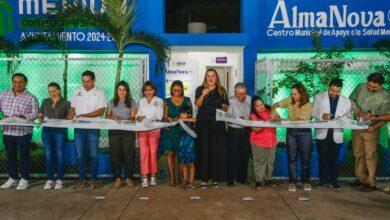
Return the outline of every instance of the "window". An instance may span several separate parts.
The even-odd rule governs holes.
[[[201,22],[206,24],[208,33],[240,33],[240,16],[241,0],[165,0],[165,33],[188,33],[188,23],[195,22]]]

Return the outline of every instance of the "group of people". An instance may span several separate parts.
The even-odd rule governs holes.
[[[122,186],[122,165],[124,169],[125,184],[129,187],[133,186],[134,160],[136,137],[140,148],[141,187],[156,186],[156,179],[159,148],[166,153],[170,177],[169,186],[175,186],[178,181],[185,190],[195,189],[194,182],[196,176],[200,181],[200,187],[204,189],[210,186],[218,188],[221,182],[227,182],[227,186],[233,186],[237,183],[247,184],[248,160],[252,158],[257,190],[271,183],[275,158],[275,148],[277,143],[276,128],[245,127],[216,120],[216,110],[219,109],[244,119],[260,121],[280,121],[281,118],[277,112],[277,108],[287,108],[289,121],[308,121],[312,118],[319,121],[336,119],[343,116],[371,122],[367,130],[352,130],[353,152],[356,158],[355,169],[357,179],[354,185],[361,186],[363,191],[372,191],[376,189],[375,179],[377,163],[376,151],[379,128],[389,120],[390,104],[390,94],[382,88],[384,77],[379,73],[373,73],[367,77],[367,83],[360,84],[352,93],[349,98],[340,94],[343,84],[342,79],[334,78],[329,84],[328,91],[317,94],[311,104],[304,84],[298,83],[291,88],[291,96],[269,107],[259,96],[248,97],[246,85],[242,83],[236,84],[233,97],[229,98],[215,69],[207,69],[203,83],[196,89],[194,102],[197,110],[196,119],[191,99],[185,96],[183,83],[178,80],[171,83],[170,96],[164,100],[156,96],[157,89],[151,81],[146,81],[142,87],[142,96],[138,105],[132,97],[128,83],[124,81],[117,83],[113,99],[108,102],[104,91],[95,86],[95,73],[86,70],[82,75],[82,87],[75,90],[69,102],[61,96],[61,89],[58,83],[53,82],[48,85],[49,98],[45,99],[39,107],[36,97],[26,91],[27,77],[19,72],[12,76],[12,88],[0,93],[0,108],[5,118],[14,116],[30,120],[37,119],[41,123],[48,119],[64,119],[105,117],[109,119],[142,122],[162,121],[166,122],[181,121],[187,127],[196,131],[198,138],[194,138],[179,125],[160,129],[139,132],[118,130],[108,130],[109,146],[114,178],[114,188]],[[3,126],[3,140],[7,156],[9,179],[0,187],[4,189],[16,186],[19,191],[28,188],[32,128],[21,126]],[[301,179],[304,192],[312,189],[310,182],[310,165],[312,136],[311,129],[302,129],[288,128],[286,137],[289,178],[288,191],[296,191],[298,178],[296,170],[298,155],[301,161]],[[79,180],[75,187],[97,187],[98,149],[100,129],[75,129],[74,136],[77,151]],[[337,182],[337,160],[343,137],[343,129],[315,129],[315,139],[318,148],[320,169],[320,181],[317,187],[322,188],[328,185],[339,190],[340,186]],[[43,189],[62,189],[64,147],[67,140],[67,129],[44,127],[42,131],[42,141],[45,151],[45,160],[47,179]],[[87,181],[86,153],[88,149],[89,155],[89,171],[91,178]],[[19,181],[17,155],[18,149],[20,153],[21,177]],[[179,172],[174,171],[179,166]]]

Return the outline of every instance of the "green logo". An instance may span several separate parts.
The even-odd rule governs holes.
[[[0,37],[5,35],[7,33],[11,33],[13,30],[13,25],[14,23],[12,15],[12,8],[10,4],[1,0],[0,1]]]

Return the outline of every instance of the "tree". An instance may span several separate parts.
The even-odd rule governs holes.
[[[115,78],[115,85],[118,83],[121,77],[122,64],[125,46],[137,44],[143,45],[151,49],[155,54],[157,59],[156,70],[165,70],[165,65],[169,60],[170,48],[164,39],[159,36],[159,35],[142,31],[137,31],[133,29],[137,19],[136,8],[136,0],[101,0],[103,10],[95,10],[83,5],[73,4],[73,3],[65,5],[62,9],[54,12],[54,16],[55,16],[64,21],[79,18],[81,14],[85,20],[94,27],[103,31],[110,35],[118,51],[118,59],[117,70]]]
[[[297,66],[292,69],[294,70],[286,71],[282,79],[274,82],[273,95],[277,94],[281,88],[291,88],[295,83],[301,82],[304,84],[310,97],[325,89],[333,78],[339,78],[343,70],[345,65],[350,65],[351,62],[345,62],[346,53],[352,50],[353,46],[349,38],[344,43],[344,47],[342,48],[333,47],[329,49],[325,50],[322,45],[318,32],[314,31],[311,36],[313,45],[315,50],[315,55],[311,57],[310,61],[300,61]]]
[[[390,58],[390,40],[388,39],[384,39],[377,41],[374,45],[374,46],[379,53],[383,56],[388,59]],[[377,66],[375,66],[375,70],[381,73],[385,78],[385,87],[389,88],[390,84],[390,61],[389,61]]]

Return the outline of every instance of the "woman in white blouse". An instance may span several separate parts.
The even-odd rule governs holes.
[[[140,165],[142,177],[142,187],[154,186],[156,185],[157,161],[157,153],[160,136],[160,129],[155,130],[138,132],[138,141],[140,148]],[[136,118],[138,122],[146,122],[161,121],[163,117],[164,105],[163,100],[160,98],[155,96],[156,94],[156,86],[150,81],[148,81],[143,84],[142,90],[144,97],[140,99],[139,104],[138,112]],[[150,181],[148,181],[148,176],[150,173]]]

